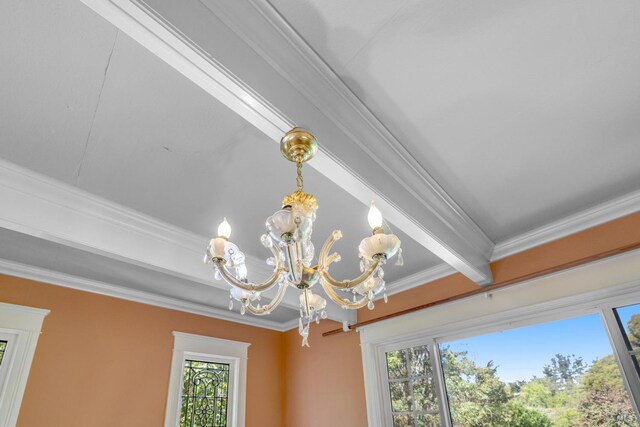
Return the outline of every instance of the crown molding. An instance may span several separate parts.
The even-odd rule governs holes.
[[[493,261],[507,257],[593,227],[625,216],[640,211],[640,191],[636,191],[566,217],[497,244],[491,259]],[[431,268],[423,270],[387,284],[387,295],[393,295],[410,289],[414,287],[429,283],[455,273],[455,269],[446,264],[440,264]]]
[[[158,295],[153,293],[135,290],[107,283],[79,277],[3,259],[0,259],[0,273],[7,275],[36,281],[125,300],[199,315],[278,331],[287,331],[291,322],[280,323],[263,317],[243,316],[233,311],[190,302],[175,298]],[[49,310],[43,310],[44,315]]]
[[[141,237],[148,238],[188,251],[201,259],[210,239],[110,201],[2,159],[0,159],[0,191],[4,191],[7,204],[12,204],[14,209],[0,209],[0,226],[60,243],[65,244],[67,238],[76,241],[72,228],[62,222],[63,216],[55,215],[64,212],[77,214],[83,219],[93,221],[99,232],[100,225],[108,224]],[[41,226],[37,229],[27,230],[32,218],[26,216],[25,208],[19,204],[21,198],[27,198],[32,202],[38,202],[39,208],[34,214]],[[268,276],[272,272],[263,261],[249,254],[245,254],[249,271],[257,271],[260,275]],[[91,246],[96,245],[87,238],[70,246]],[[208,273],[197,281],[204,284],[211,284],[212,275]],[[54,227],[49,227],[43,222],[47,216],[52,216]],[[136,258],[125,257],[125,261]]]
[[[489,284],[493,279],[487,263],[494,245],[404,148],[357,98],[305,43],[295,33],[267,3],[194,1],[174,3],[157,0],[81,0],[88,6],[277,142],[283,134],[298,121],[308,124],[323,141],[323,146],[310,165],[365,204],[375,198],[389,221],[456,269],[480,284]]]
[[[161,221],[27,169],[0,159],[0,217],[0,227],[15,231],[138,266],[224,290],[228,290],[226,283],[214,280],[210,265],[203,264],[203,257],[209,238],[204,237]],[[273,272],[264,261],[246,254],[247,267],[251,275],[255,274],[266,278]],[[336,306],[327,306],[328,318],[339,321],[353,318],[356,314],[348,313]],[[288,292],[283,300],[282,305],[298,311],[299,305],[298,296]]]
[[[297,329],[299,326],[299,319],[297,318],[295,319],[293,319],[284,323],[283,324],[283,330],[285,331],[289,331],[295,329]]]
[[[636,212],[640,211],[640,191],[636,191],[566,217],[499,243],[495,247],[491,260],[494,261],[541,245],[593,227]]]

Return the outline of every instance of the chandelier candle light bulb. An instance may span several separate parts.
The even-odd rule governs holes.
[[[267,260],[267,264],[273,266],[272,276],[262,283],[248,282],[244,255],[235,244],[229,241],[231,226],[225,218],[218,228],[218,237],[211,239],[204,261],[213,264],[216,280],[224,279],[231,287],[229,309],[233,308],[233,299],[240,301],[240,311],[243,316],[247,310],[253,315],[267,315],[281,303],[287,289],[295,289],[299,292],[300,312],[299,329],[303,346],[308,346],[309,324],[326,318],[326,299],[310,290],[317,284],[321,286],[327,297],[345,309],[357,309],[367,306],[372,310],[374,296],[385,291],[383,265],[400,250],[400,240],[394,235],[384,233],[382,214],[372,201],[368,215],[368,221],[373,231],[372,235],[363,239],[358,247],[361,275],[352,280],[336,280],[328,273],[331,263],[340,262],[340,254],[329,252],[334,243],[342,237],[341,230],[335,230],[326,241],[314,265],[315,249],[311,240],[312,230],[318,204],[314,196],[304,192],[302,169],[303,164],[314,156],[317,150],[317,141],[311,133],[299,128],[294,128],[285,134],[281,141],[280,151],[287,160],[296,163],[297,177],[297,190],[284,197],[281,208],[266,220],[267,232],[261,238],[262,245],[271,251],[273,256]],[[253,301],[260,301],[261,293],[278,286],[277,295],[267,304],[253,305]]]
[[[227,217],[225,217],[218,227],[217,232],[218,230],[218,237],[222,237],[228,240],[230,237],[231,231],[231,227],[226,218]]]
[[[377,229],[382,229],[383,219],[381,211],[377,208],[373,200],[370,205],[370,209],[368,215],[368,222],[370,226],[375,233]]]

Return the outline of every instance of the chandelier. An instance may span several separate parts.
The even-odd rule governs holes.
[[[317,141],[312,134],[299,128],[294,128],[285,134],[280,143],[280,151],[286,159],[295,163],[297,168],[297,190],[284,197],[281,208],[266,220],[266,233],[261,236],[261,244],[273,254],[265,262],[274,268],[272,275],[262,283],[248,282],[244,255],[236,245],[230,241],[231,228],[225,217],[218,229],[218,236],[210,240],[204,262],[213,264],[216,280],[224,279],[230,286],[229,309],[233,309],[234,299],[240,303],[240,312],[243,316],[248,311],[255,315],[268,315],[281,303],[287,290],[294,287],[299,293],[299,332],[302,337],[302,346],[308,346],[309,324],[326,318],[326,299],[311,290],[319,283],[329,298],[344,309],[374,308],[374,297],[382,292],[386,303],[384,273],[382,267],[389,259],[399,252],[397,264],[402,265],[400,241],[396,235],[384,233],[382,214],[372,201],[367,220],[372,229],[372,235],[363,239],[358,248],[361,275],[352,280],[337,280],[331,276],[329,269],[332,263],[339,262],[341,258],[337,252],[330,253],[334,243],[343,236],[340,230],[333,231],[323,246],[318,257],[317,264],[313,265],[315,250],[311,238],[318,203],[313,195],[304,192],[302,170],[303,164],[314,156],[317,150]],[[277,287],[276,294],[270,302],[261,305],[262,293]]]

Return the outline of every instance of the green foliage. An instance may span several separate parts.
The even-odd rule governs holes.
[[[639,427],[622,382],[621,375],[613,355],[598,360],[588,369],[580,357],[556,355],[547,366],[549,374],[542,378],[534,378],[528,382],[522,381],[507,385],[497,377],[497,368],[492,361],[485,366],[479,366],[467,357],[467,352],[453,352],[446,348],[441,351],[453,423],[457,427]]]
[[[551,359],[551,363],[543,368],[543,373],[546,379],[550,381],[551,386],[554,393],[561,390],[566,390],[572,388],[577,383],[577,379],[583,374],[587,367],[587,366],[581,357],[577,357],[574,355],[567,355],[557,354]]]
[[[549,417],[535,410],[527,408],[523,405],[510,403],[507,408],[508,420],[508,427],[552,427],[552,422]]]
[[[589,392],[581,403],[579,409],[582,415],[580,426],[585,427],[600,427],[604,426],[619,427],[637,427],[638,423],[634,412],[632,409],[627,396],[623,389],[606,389]]]
[[[623,389],[623,383],[619,368],[612,354],[594,362],[588,372],[584,375],[583,382],[583,386],[587,392],[595,392],[607,389]]]
[[[557,408],[554,410],[553,421],[553,427],[572,427],[579,426],[580,424],[581,415],[577,408],[573,407],[567,407],[563,408]]]
[[[455,425],[467,427],[552,427],[551,421],[547,416],[529,408],[518,402],[513,401],[513,395],[510,388],[496,376],[497,369],[491,361],[485,366],[478,366],[468,358],[466,352],[454,352],[444,349],[442,354],[448,393]]]
[[[635,314],[628,320],[627,327],[629,332],[628,336],[630,341],[634,347],[640,346],[640,314]]]
[[[586,393],[580,404],[579,408],[582,415],[581,426],[587,427],[604,426],[627,427],[637,427],[638,423],[630,404],[628,396],[624,387],[620,371],[613,355],[609,355],[595,362],[584,376],[583,383]]]
[[[442,347],[441,352],[442,362],[453,423],[455,427],[640,427],[625,388],[618,365],[612,354],[596,361],[589,367],[581,358],[574,355],[556,354],[543,369],[543,377],[506,384],[498,378],[496,365],[491,361],[484,366],[479,366],[469,358],[466,351],[458,352]],[[413,370],[410,360],[420,360],[420,356],[408,353],[398,354],[388,361],[390,375],[406,376],[407,370]],[[635,346],[640,346],[640,313],[630,319],[627,326],[629,341]],[[408,392],[391,390],[393,398],[403,407],[412,404],[403,400]],[[424,393],[424,400],[435,399],[434,390]]]
[[[531,381],[523,385],[519,395],[519,400],[525,405],[529,407],[546,408],[551,407],[552,393],[546,382],[540,379],[534,379]]]

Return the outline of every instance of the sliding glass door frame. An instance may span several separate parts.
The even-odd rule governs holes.
[[[631,399],[631,403],[639,420],[640,420],[640,377],[630,352],[627,347],[627,341],[624,336],[624,332],[620,324],[614,311],[617,307],[638,304],[640,300],[635,300],[620,302],[603,304],[600,308],[600,313],[612,346],[615,357],[621,370],[623,381]]]
[[[467,338],[559,320],[574,318],[586,315],[599,314],[609,338],[614,356],[621,371],[625,386],[639,421],[640,419],[640,379],[614,311],[616,307],[632,305],[640,303],[640,282],[628,283],[616,292],[610,293],[586,293],[528,307],[510,310],[457,323],[431,328],[425,327],[423,331],[402,337],[371,344],[370,350],[375,351],[375,374],[372,371],[371,361],[367,362],[366,346],[362,345],[365,376],[373,374],[377,383],[378,392],[371,392],[371,387],[367,387],[369,427],[393,427],[389,387],[386,362],[386,352],[422,345],[428,346],[432,363],[433,375],[442,426],[452,427],[451,413],[448,400],[440,355],[439,345],[455,340]],[[376,394],[381,407],[378,412],[369,407],[371,400]],[[485,298],[492,298],[492,294],[488,292]],[[381,419],[371,419],[377,415]]]

